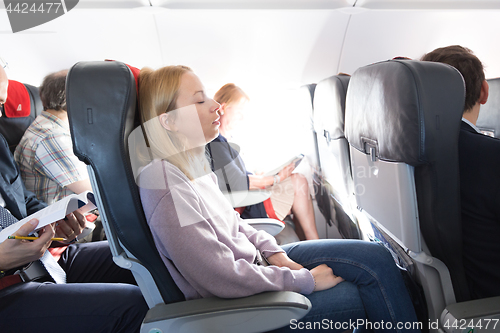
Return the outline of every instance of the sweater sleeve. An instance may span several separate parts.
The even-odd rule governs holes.
[[[285,252],[277,243],[274,237],[266,232],[261,230],[259,231],[247,223],[242,219],[240,219],[239,231],[246,235],[252,244],[267,258],[272,255],[276,253]]]
[[[253,264],[256,249],[247,242],[248,246],[236,247],[245,235],[239,233],[235,243],[221,241],[227,237],[227,231],[224,226],[205,218],[201,211],[201,201],[187,182],[185,186],[176,186],[172,191],[167,190],[152,210],[145,206],[148,220],[156,243],[161,255],[171,259],[178,271],[195,290],[203,297],[217,296],[224,298],[244,297],[266,291],[292,291],[308,294],[314,290],[314,281],[308,269],[294,270],[272,266],[265,267]],[[267,237],[263,237],[258,232],[251,235],[258,244],[272,244]],[[189,217],[189,222],[182,221],[180,217]],[[268,245],[271,249],[277,250],[274,245]]]

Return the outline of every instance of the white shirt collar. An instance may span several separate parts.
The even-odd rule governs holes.
[[[466,123],[474,129],[477,133],[482,134],[483,134],[475,125],[468,120],[464,118],[462,118],[462,121]]]

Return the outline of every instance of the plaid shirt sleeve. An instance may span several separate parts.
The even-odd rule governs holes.
[[[54,135],[49,135],[40,142],[36,150],[35,159],[35,168],[44,174],[62,187],[64,187],[78,181],[88,179],[89,177],[85,164],[79,160],[73,153],[71,138],[69,135],[56,134]]]

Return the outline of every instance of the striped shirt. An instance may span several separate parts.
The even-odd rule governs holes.
[[[22,178],[27,189],[35,193],[38,199],[50,204],[74,193],[65,187],[75,182],[89,178],[85,164],[79,160],[73,153],[72,142],[70,134],[68,120],[64,121],[48,112],[43,111],[34,121],[26,131],[15,151],[14,157],[20,168]]]

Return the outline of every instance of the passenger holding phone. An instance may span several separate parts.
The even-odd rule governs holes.
[[[159,253],[175,282],[187,299],[210,297],[237,298],[269,291],[294,291],[307,295],[312,304],[312,310],[298,322],[314,322],[347,323],[359,320],[368,320],[385,332],[403,332],[404,323],[417,323],[416,315],[401,275],[390,253],[380,244],[356,240],[325,240],[307,241],[278,246],[274,238],[265,232],[256,230],[239,217],[220,191],[204,147],[218,136],[220,123],[219,104],[207,96],[199,79],[187,66],[168,66],[154,71],[147,68],[141,70],[139,81],[139,96],[142,125],[149,144],[149,150],[135,152],[150,161],[141,171],[137,179],[145,215]],[[295,331],[292,323],[278,331]],[[412,329],[404,329],[404,332],[420,332],[411,324]]]
[[[222,191],[233,191],[261,189],[265,188],[271,191],[271,197],[263,203],[245,207],[241,213],[242,218],[255,218],[270,217],[282,220],[291,212],[293,216],[296,232],[300,240],[308,240],[319,239],[315,221],[314,210],[307,180],[304,176],[298,173],[292,173],[296,166],[294,162],[286,166],[274,175],[265,176],[252,174],[246,170],[244,162],[237,150],[233,148],[226,138],[230,138],[243,119],[243,110],[250,99],[242,89],[232,83],[228,83],[218,90],[213,99],[220,104],[220,133],[217,138],[207,145],[212,159],[211,163],[212,169],[218,177],[218,184]]]

